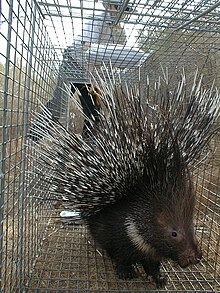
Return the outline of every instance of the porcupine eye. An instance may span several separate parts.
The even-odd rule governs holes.
[[[173,237],[177,237],[177,232],[175,231],[173,231],[172,234]]]

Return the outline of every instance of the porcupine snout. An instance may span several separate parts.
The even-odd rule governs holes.
[[[199,263],[202,258],[202,253],[200,248],[198,245],[197,241],[196,240],[186,247],[186,248],[180,256],[178,260],[178,264],[183,268],[187,267],[187,266]]]

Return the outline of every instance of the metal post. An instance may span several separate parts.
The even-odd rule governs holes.
[[[28,45],[29,53],[29,59],[27,65],[27,79],[26,83],[27,85],[25,89],[25,96],[23,118],[23,128],[22,143],[23,147],[22,156],[21,160],[22,160],[21,168],[22,172],[21,181],[22,181],[21,192],[21,209],[22,213],[21,214],[20,237],[20,273],[18,285],[19,290],[21,290],[22,285],[23,269],[23,248],[22,243],[23,239],[24,219],[24,206],[25,196],[27,192],[26,187],[26,174],[25,174],[27,158],[27,151],[26,153],[27,148],[26,144],[27,136],[28,111],[30,95],[31,76],[32,66],[33,51],[34,43],[34,38],[36,19],[36,6],[34,3],[34,6],[32,14],[32,19],[31,23],[33,24],[31,27],[31,34],[29,38],[29,40],[30,48]]]
[[[6,136],[7,114],[8,82],[9,68],[10,64],[9,60],[11,45],[10,46],[11,40],[11,26],[13,18],[13,8],[12,10],[13,4],[13,0],[10,1],[10,6],[8,18],[8,26],[7,39],[6,56],[5,69],[4,73],[5,77],[4,82],[4,89],[3,104],[2,125],[2,133],[1,162],[0,183],[0,192],[1,190],[0,199],[0,277],[1,275],[0,282],[0,288],[3,292],[4,291],[2,287],[3,286],[2,281],[2,263],[3,241],[3,224],[4,202],[4,197],[5,175],[5,169],[6,147],[6,142],[7,138]]]

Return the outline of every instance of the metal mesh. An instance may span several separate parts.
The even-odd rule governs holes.
[[[210,87],[215,79],[215,86],[220,86],[220,28],[219,23],[220,1],[162,1],[146,1],[138,0],[122,1],[117,10],[109,11],[110,1],[47,0],[43,1],[1,0],[0,37],[0,114],[1,154],[0,242],[1,292],[15,292],[23,290],[29,292],[148,292],[155,289],[148,281],[143,271],[139,267],[139,279],[127,282],[119,280],[115,275],[112,263],[103,251],[96,247],[83,224],[75,224],[69,225],[61,223],[59,217],[60,208],[52,201],[39,200],[39,198],[49,198],[48,191],[49,187],[32,175],[35,167],[30,159],[33,149],[29,147],[27,137],[30,127],[31,113],[39,111],[39,101],[48,105],[66,125],[77,132],[81,131],[81,119],[69,101],[68,97],[61,89],[63,82],[89,82],[90,72],[94,73],[94,67],[99,70],[104,60],[107,67],[110,59],[115,72],[121,72],[123,78],[131,82],[140,81],[143,92],[147,74],[154,81],[164,71],[168,70],[172,87],[176,83],[183,67],[189,80],[197,69],[204,75],[203,84]],[[168,276],[168,284],[164,290],[177,291],[220,291],[220,250],[219,228],[220,216],[219,171],[220,159],[219,134],[210,143],[210,155],[200,168],[194,171],[194,181],[197,194],[197,205],[195,221],[197,236],[202,246],[204,258],[201,264],[187,269],[181,269],[168,262],[163,264],[163,270]],[[86,25],[91,29],[86,32],[81,29]],[[102,36],[95,34],[98,29]]]

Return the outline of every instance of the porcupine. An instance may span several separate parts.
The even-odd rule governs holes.
[[[114,262],[118,276],[123,279],[135,277],[134,265],[141,264],[149,278],[156,283],[157,288],[166,284],[166,278],[161,275],[160,270],[161,261],[168,258],[176,262],[182,267],[198,263],[202,257],[202,253],[195,236],[193,224],[193,215],[195,203],[195,197],[190,170],[197,164],[205,147],[215,132],[215,122],[219,114],[219,96],[218,91],[212,88],[208,90],[201,90],[201,80],[195,78],[191,91],[187,93],[185,78],[182,74],[182,78],[175,91],[170,91],[166,82],[159,81],[152,88],[148,80],[143,105],[137,88],[128,86],[116,86],[116,80],[109,78],[99,78],[98,83],[105,101],[105,115],[100,113],[100,125],[96,132],[91,131],[92,144],[85,141],[78,135],[69,132],[60,124],[52,120],[51,115],[46,108],[41,115],[43,124],[48,126],[48,130],[42,134],[46,138],[42,141],[43,147],[39,149],[42,165],[46,165],[51,172],[40,173],[43,179],[50,183],[51,192],[62,184],[62,193],[55,192],[53,196],[58,200],[65,200],[69,208],[80,211],[80,217],[85,220],[92,235],[101,247],[105,249]],[[40,126],[38,131],[43,132]]]

